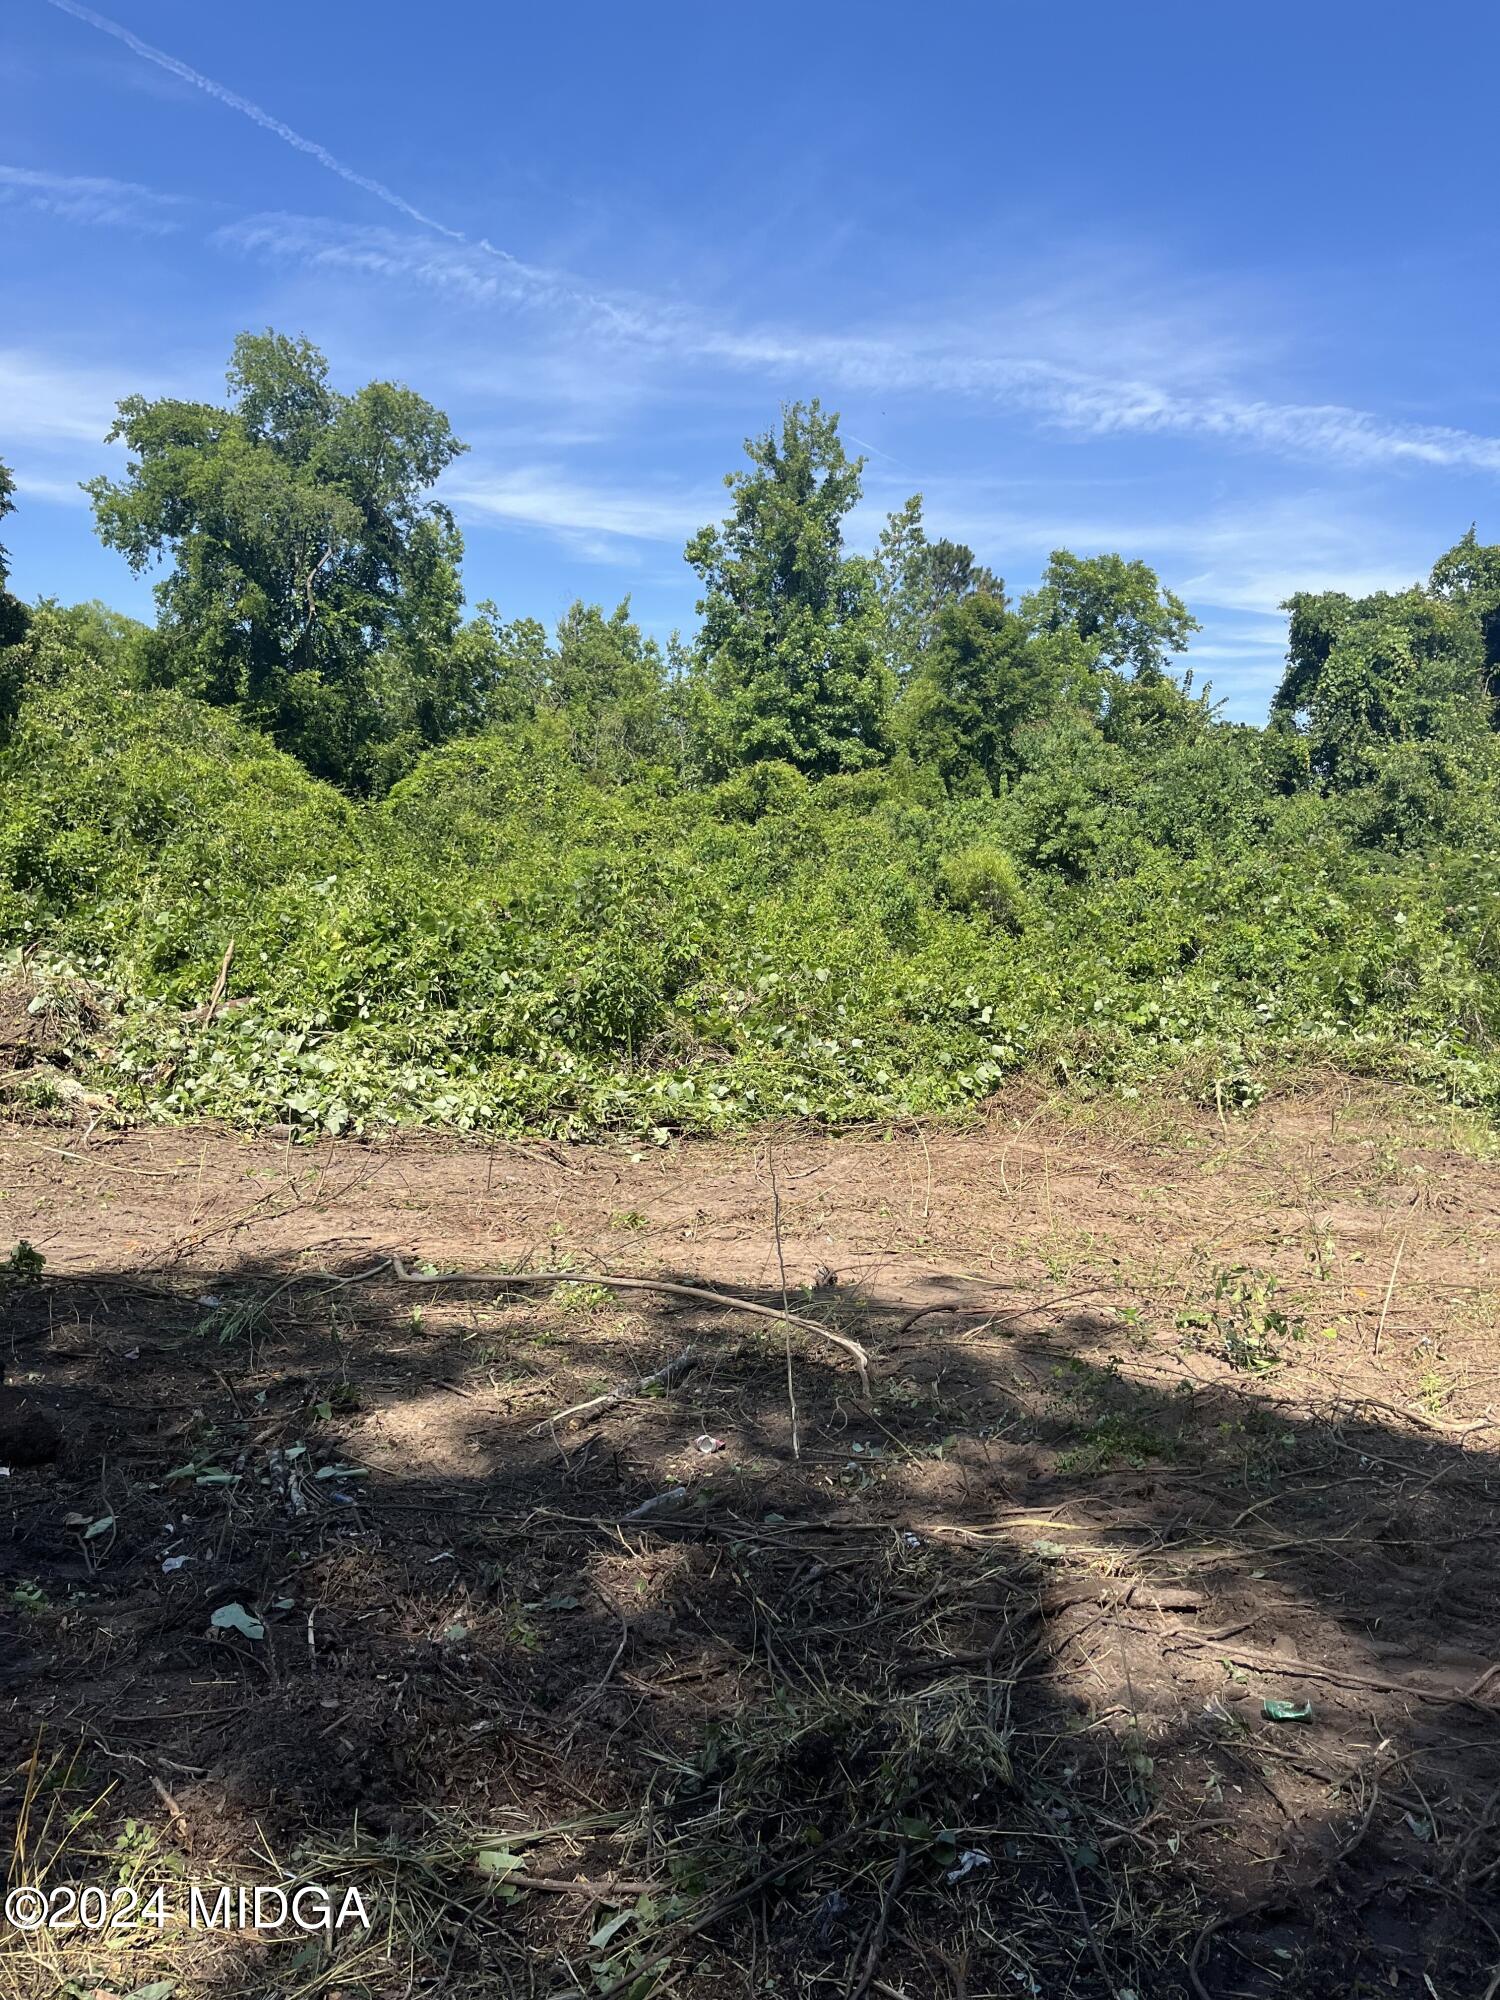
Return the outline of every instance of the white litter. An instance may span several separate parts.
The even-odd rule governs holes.
[[[956,1866],[946,1872],[946,1880],[949,1885],[960,1882],[980,1869],[993,1866],[992,1858],[984,1850],[968,1849],[961,1852]]]

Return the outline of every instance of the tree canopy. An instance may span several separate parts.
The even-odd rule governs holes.
[[[8,590],[8,552],[0,543],[0,649],[14,644],[23,636],[26,622],[24,606]],[[0,521],[14,510],[14,476],[4,462],[0,460]]]
[[[467,689],[453,682],[462,543],[448,510],[425,496],[462,448],[442,413],[409,389],[377,381],[348,396],[330,386],[325,359],[309,341],[266,332],[237,339],[228,371],[229,406],[132,396],[121,403],[112,433],[133,454],[125,479],[90,482],[99,535],[139,572],[165,558],[171,570],[157,586],[158,636],[150,654],[153,677],[216,704],[230,704],[319,773],[361,789],[466,718]]]
[[[1294,722],[1306,732],[1312,772],[1339,788],[1360,785],[1379,775],[1385,753],[1398,746],[1458,744],[1493,727],[1496,665],[1500,654],[1500,548],[1482,548],[1471,534],[1438,561],[1428,586],[1355,598],[1339,592],[1301,593],[1289,600],[1288,664],[1273,703],[1273,714]]]
[[[1029,621],[1040,631],[1073,634],[1085,644],[1092,662],[1120,674],[1164,674],[1172,657],[1184,651],[1199,625],[1180,598],[1162,586],[1148,565],[1112,554],[1081,558],[1064,549],[1051,555],[1041,586],[1024,600],[1023,609]]]
[[[1090,851],[1097,784],[1118,758],[1178,758],[1177,776],[1192,787],[1229,738],[1209,695],[1178,662],[1199,626],[1185,604],[1141,559],[1054,549],[1036,586],[1013,603],[998,575],[965,542],[929,535],[920,493],[889,514],[868,555],[847,545],[866,464],[845,452],[837,416],[815,401],[789,403],[726,476],[727,512],[694,535],[684,552],[701,585],[699,629],[685,643],[644,632],[630,609],[574,600],[552,627],[485,602],[464,615],[459,529],[433,488],[463,448],[444,415],[412,390],[380,380],[344,394],[311,342],[268,331],[235,341],[224,404],[127,397],[111,433],[131,454],[125,477],[90,482],[99,536],[140,572],[161,564],[155,629],[122,625],[101,608],[40,605],[31,616],[8,593],[0,548],[0,712],[13,718],[27,686],[54,685],[65,659],[107,659],[111,675],[225,707],[348,792],[384,795],[429,747],[527,729],[593,781],[687,790],[734,781],[735,810],[757,815],[806,784],[901,766],[964,798],[1023,788],[1039,813],[1045,771],[1059,817],[1034,838],[1073,867]],[[1333,590],[1290,598],[1286,669],[1252,761],[1263,785],[1284,796],[1313,788],[1354,798],[1380,839],[1403,840],[1451,818],[1500,727],[1500,551],[1470,529],[1418,586],[1359,598]],[[14,480],[0,463],[0,520],[14,508]],[[1234,785],[1251,765],[1235,750]]]
[[[720,526],[706,526],[689,542],[685,556],[705,586],[694,663],[698,675],[697,732],[704,769],[719,776],[739,765],[779,760],[812,777],[876,766],[886,754],[893,685],[875,640],[878,598],[871,564],[844,553],[844,521],[860,497],[863,460],[849,460],[838,435],[838,420],[815,401],[784,408],[781,428],[745,442],[751,468],[726,475],[733,510]]]
[[[995,790],[1016,764],[1012,735],[1020,725],[1048,711],[1059,686],[1055,663],[1022,618],[997,594],[968,594],[942,607],[903,706],[903,736],[917,761],[934,766],[951,788],[970,790],[979,782]]]
[[[886,663],[902,686],[926,658],[937,634],[938,622],[945,609],[976,593],[1003,599],[1004,585],[963,543],[927,537],[923,514],[923,498],[919,493],[890,515],[880,537],[876,558],[876,583],[884,626]]]

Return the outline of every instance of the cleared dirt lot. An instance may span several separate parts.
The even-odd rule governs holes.
[[[165,1889],[166,1922],[0,1936],[0,1992],[201,1994],[1168,1995],[1487,1995],[1500,1992],[1500,1497],[1499,1175],[1473,1137],[1395,1096],[1333,1088],[1226,1122],[1171,1107],[1087,1113],[1038,1099],[1007,1101],[980,1130],[773,1136],[671,1148],[257,1141],[219,1133],[12,1129],[0,1137],[0,1257],[25,1238],[47,1263],[4,1287],[0,1721],[12,1881]],[[357,1885],[375,1921],[322,1935],[185,1928],[187,1883]],[[417,1271],[569,1272],[562,1286],[398,1282],[390,1257]],[[736,1309],[733,1295],[824,1323],[870,1351],[869,1395],[850,1356],[812,1330]],[[732,1295],[728,1302],[599,1287],[597,1274],[662,1277]]]

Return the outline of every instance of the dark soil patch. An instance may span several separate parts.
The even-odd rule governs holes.
[[[786,1994],[1493,1997],[1500,1954],[1500,1619],[1493,1172],[1388,1099],[1325,1097],[1231,1123],[1081,1125],[1034,1104],[969,1135],[780,1139],[680,1149],[283,1146],[203,1132],[69,1138],[16,1129],[0,1145],[8,1243],[28,1237],[49,1266],[3,1294],[7,1408],[54,1426],[58,1451],[1,1479],[0,1801],[18,1849],[11,1880],[165,1891],[166,1926],[0,1938],[0,1991],[126,1994],[159,1979],[190,1995]],[[183,1928],[187,1883],[357,1886],[376,1922],[323,1935]],[[590,1270],[665,1274],[777,1302],[784,1272],[794,1307],[864,1341],[876,1357],[869,1400],[841,1352],[807,1335],[784,1329],[724,1307],[592,1287]],[[439,1267],[575,1269],[556,1292],[362,1277],[393,1254]],[[674,1387],[556,1422],[554,1415],[693,1350]],[[239,1605],[259,1637],[212,1621]]]

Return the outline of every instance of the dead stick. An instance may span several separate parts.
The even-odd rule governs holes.
[[[231,937],[219,968],[217,977],[203,1016],[203,1024],[205,1028],[211,1024],[219,1005],[224,997],[229,972],[234,956],[235,940]]]
[[[524,1872],[512,1871],[500,1878],[504,1886],[546,1893],[583,1896],[595,1901],[622,1900],[664,1893],[670,1885],[659,1882],[634,1881],[611,1878],[596,1880],[579,1879],[575,1880],[532,1875]]]
[[[1082,1921],[1089,1950],[1113,2000],[1118,2000],[1118,1989],[1102,1953],[1081,1889],[1073,1861],[1064,1842],[1059,1849],[1067,1871],[1075,1903]]]
[[[890,1876],[883,1891],[878,1917],[875,1922],[863,1970],[850,1992],[850,2000],[862,2000],[875,1978],[883,1952],[892,1912],[902,1887],[908,1866],[908,1849],[903,1845],[899,1851]]]
[[[1378,1358],[1383,1333],[1397,1275],[1407,1239],[1404,1232],[1395,1254],[1382,1306],[1373,1346],[1373,1358]]]
[[[767,1159],[772,1196],[773,1231],[779,1275],[783,1317],[789,1318],[787,1285],[783,1251],[780,1196],[774,1157],[774,1140],[767,1138]],[[800,1461],[801,1453],[789,1323],[785,1329],[785,1348],[786,1374],[793,1458]]]
[[[697,1359],[693,1349],[689,1348],[660,1368],[641,1378],[632,1386],[609,1391],[597,1397],[557,1413],[532,1427],[532,1435],[540,1435],[565,1419],[603,1412],[637,1396],[645,1395],[654,1387],[670,1387],[696,1367]]]
[[[430,1274],[408,1272],[399,1257],[392,1257],[388,1266],[398,1281],[411,1284],[428,1284],[481,1282],[506,1287],[588,1283],[611,1289],[649,1291],[684,1297],[799,1327],[843,1348],[855,1361],[864,1395],[870,1395],[869,1354],[858,1342],[813,1319],[707,1288],[661,1279],[572,1271],[552,1271],[520,1273],[459,1271]],[[359,1274],[362,1278],[378,1275],[372,1272]]]
[[[816,1848],[768,1868],[712,1903],[688,1923],[669,1926],[674,1942],[645,1962],[625,1971],[598,1994],[595,2000],[615,2000],[647,1973],[657,1970],[679,1947],[755,1900],[761,1893],[794,1874],[848,1846],[880,1824],[882,1816],[872,1817],[844,1830]],[[908,1810],[933,1787],[930,1780],[887,1809],[890,1814]]]
[[[1290,1677],[1319,1679],[1333,1684],[1393,1694],[1437,1705],[1476,1706],[1483,1714],[1493,1712],[1477,1699],[1472,1689],[1450,1692],[1426,1688],[1412,1682],[1346,1673],[1299,1659],[1262,1653],[1228,1652],[1211,1639],[1182,1634],[1173,1637],[1164,1650],[1184,1646],[1215,1651],[1220,1657],[1252,1670]],[[1474,1686],[1482,1688],[1489,1675],[1484,1675]]]
[[[183,1839],[190,1844],[192,1838],[190,1825],[180,1805],[161,1779],[154,1773],[148,1773],[152,1787],[166,1806]]]

